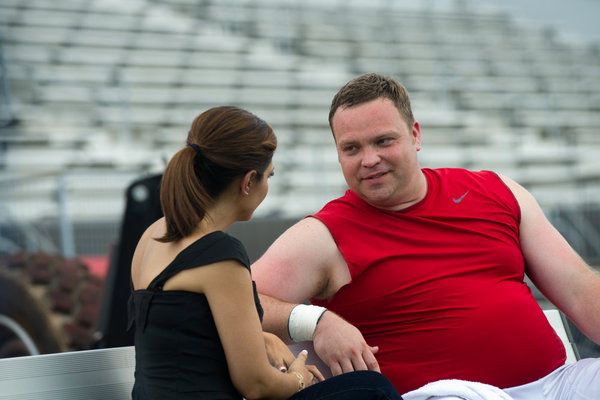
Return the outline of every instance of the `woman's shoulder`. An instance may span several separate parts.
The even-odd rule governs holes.
[[[166,227],[165,218],[161,217],[150,225],[143,233],[140,238],[138,242],[138,247],[147,245],[147,243],[153,241],[154,239],[162,237],[166,231]]]
[[[189,256],[193,258],[199,257],[209,259],[215,262],[222,260],[235,260],[241,263],[245,266],[249,268],[250,264],[248,256],[244,245],[240,240],[223,231],[216,231],[204,236],[199,240],[190,245]]]
[[[159,219],[150,225],[143,233],[138,241],[134,254],[134,260],[139,257],[144,258],[143,255],[147,253],[148,248],[155,244],[160,243],[154,239],[159,238],[163,236],[166,229],[165,224],[164,217]]]

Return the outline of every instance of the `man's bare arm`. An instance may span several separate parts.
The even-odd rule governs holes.
[[[265,311],[262,322],[263,330],[270,332],[278,336],[282,340],[287,343],[293,342],[289,336],[288,325],[288,319],[291,311],[297,303],[286,302],[276,298],[263,294],[259,293],[261,304]]]
[[[298,304],[305,303],[313,298],[329,299],[343,286],[351,281],[347,266],[327,228],[319,221],[313,218],[306,218],[284,232],[252,267],[252,273],[257,285],[265,311],[262,328],[289,342],[288,321],[291,310]],[[322,360],[326,362],[334,375],[344,372],[368,369],[380,371],[374,355],[378,348],[368,346],[358,329],[328,310],[321,319],[315,331],[314,344],[316,352]]]
[[[515,182],[505,177],[501,177],[513,192],[521,208],[520,241],[526,264],[526,271],[531,279],[545,296],[568,316],[581,329],[583,333],[595,342],[600,344],[600,283],[600,275],[586,264],[556,229],[551,224],[544,215],[542,209],[531,194]]]

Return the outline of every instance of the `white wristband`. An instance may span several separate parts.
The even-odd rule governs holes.
[[[308,341],[312,340],[318,322],[323,313],[328,309],[318,306],[299,304],[292,309],[288,321],[288,332],[291,339],[295,342]]]

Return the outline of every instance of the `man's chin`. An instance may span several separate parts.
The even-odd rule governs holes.
[[[370,204],[377,207],[381,207],[385,205],[389,200],[389,193],[382,188],[370,188],[361,190],[360,195],[361,198]]]

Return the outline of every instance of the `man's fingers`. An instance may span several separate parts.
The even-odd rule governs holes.
[[[333,357],[333,359],[327,363],[331,370],[333,376],[340,375],[340,374],[354,371],[369,370],[379,372],[381,372],[379,365],[374,355],[380,349],[376,346],[364,346],[362,353],[354,354],[350,357]]]
[[[355,371],[370,370],[380,372],[379,366],[377,361],[374,355],[380,348],[368,346],[363,349],[362,353],[353,356],[351,360],[353,367]]]
[[[334,376],[340,375],[343,373],[341,365],[340,365],[337,361],[330,364],[329,365],[333,377]]]
[[[354,371],[361,371],[368,370],[368,369],[367,365],[363,359],[362,355],[358,355],[351,360],[353,367]]]
[[[342,372],[345,373],[352,372],[354,371],[354,367],[351,360],[349,359],[344,359],[346,360],[342,360],[340,364],[342,369]]]
[[[380,349],[376,346],[368,346],[359,330],[332,312],[327,312],[320,321],[315,332],[314,341],[314,347],[319,357],[327,363],[331,371],[334,376],[353,371],[364,370],[371,370],[381,372],[374,355]]]
[[[374,355],[379,349],[378,347],[369,347],[369,350],[364,351],[362,355],[362,360],[363,358],[367,370],[375,371],[377,372],[381,372],[379,365]],[[375,351],[372,350],[375,349]]]

